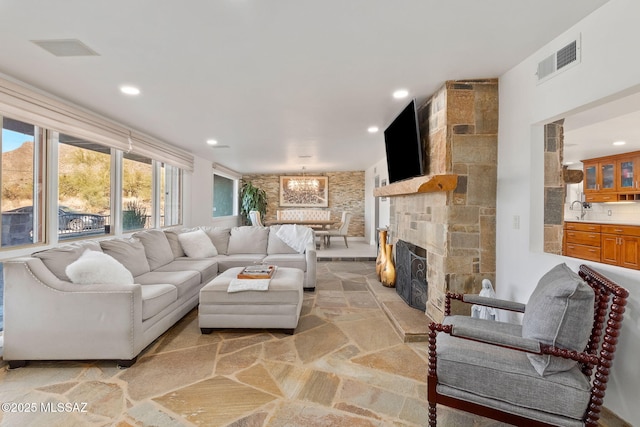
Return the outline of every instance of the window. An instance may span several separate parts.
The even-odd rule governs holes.
[[[110,223],[111,178],[111,148],[65,134],[59,134],[58,139],[58,232],[60,240],[91,235],[103,234],[111,227],[107,227]]]
[[[131,153],[124,153],[123,158],[122,201],[122,227],[123,231],[129,231],[147,228],[153,228],[152,203],[152,160],[142,156]]]
[[[214,173],[213,178],[213,217],[219,217],[235,215],[237,212],[235,208],[237,199],[236,196],[237,180],[231,179]]]
[[[2,123],[2,132],[0,136],[0,145],[2,149],[2,158],[0,167],[2,190],[0,197],[2,213],[1,246],[6,247],[23,245],[41,242],[44,240],[44,157],[44,146],[42,133],[39,128],[31,124],[5,117],[0,116]]]
[[[182,223],[181,195],[182,181],[182,169],[162,163],[160,167],[160,227],[174,226]]]

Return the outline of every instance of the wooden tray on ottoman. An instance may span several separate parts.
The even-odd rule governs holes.
[[[270,279],[275,271],[277,266],[271,265],[252,265],[244,268],[237,276],[238,279]]]

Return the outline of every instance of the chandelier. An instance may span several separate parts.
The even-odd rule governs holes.
[[[303,176],[299,178],[293,178],[288,181],[288,189],[295,192],[301,192],[305,193],[310,192],[316,192],[319,188],[320,185],[318,180],[314,178],[307,178]]]
[[[311,203],[317,198],[321,190],[321,184],[317,177],[305,176],[305,166],[302,169],[302,176],[289,177],[286,188],[288,193],[299,202],[304,202]]]

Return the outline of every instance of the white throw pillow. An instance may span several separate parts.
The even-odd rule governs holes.
[[[114,258],[107,254],[98,251],[86,250],[77,260],[67,266],[65,272],[74,284],[134,284],[133,274]]]
[[[193,258],[207,258],[219,255],[218,254],[217,250],[208,236],[203,230],[199,229],[194,231],[179,234],[178,239],[186,255]]]

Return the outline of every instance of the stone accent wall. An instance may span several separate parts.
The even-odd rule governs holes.
[[[343,211],[352,213],[348,236],[359,237],[364,237],[364,203],[365,171],[349,171],[347,172],[338,172],[316,173],[309,175],[327,176],[329,188],[329,208],[308,208],[313,209],[330,210],[332,218],[340,219]],[[280,197],[279,191],[280,181],[280,174],[249,174],[242,177],[241,185],[247,181],[251,181],[253,185],[262,189],[267,193],[267,199],[268,203],[265,221],[275,220],[277,210],[294,209],[307,209],[305,208],[296,208],[280,207],[279,203]],[[299,175],[299,173],[292,173],[291,175]]]
[[[563,247],[563,222],[564,206],[566,187],[563,176],[563,125],[564,119],[545,125],[544,130],[544,163],[545,167],[544,176],[544,252],[561,255]]]
[[[465,81],[450,81],[420,107],[421,128],[426,128],[424,121],[428,121],[428,136],[427,147],[429,175],[452,173],[459,175],[457,188],[453,191],[391,197],[390,241],[401,239],[427,249],[428,300],[426,313],[435,321],[443,318],[444,296],[447,291],[462,293],[480,292],[482,279],[495,280],[495,217],[497,174],[498,89],[498,79]]]

